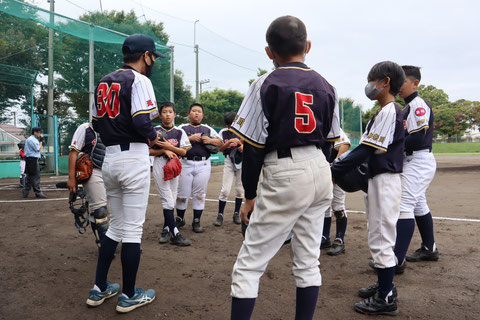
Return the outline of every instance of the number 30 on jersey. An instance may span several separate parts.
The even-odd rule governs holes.
[[[112,83],[110,86],[107,82],[102,82],[98,85],[97,94],[97,114],[98,118],[102,117],[106,114],[111,118],[116,118],[120,112],[120,102],[119,97],[121,86],[119,83]]]
[[[313,112],[309,106],[313,104],[313,95],[309,94],[304,94],[299,92],[295,92],[295,113],[296,117],[294,119],[294,126],[297,132],[304,134],[308,134],[313,132],[316,128],[316,121]]]

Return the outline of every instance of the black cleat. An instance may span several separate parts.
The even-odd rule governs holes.
[[[439,253],[437,249],[435,249],[435,251],[430,250],[427,248],[422,244],[420,248],[415,251],[412,255],[408,256],[407,254],[406,259],[406,260],[410,262],[429,261],[438,261],[439,257]]]
[[[339,239],[335,239],[333,243],[327,253],[327,254],[331,256],[335,256],[341,254],[345,252],[345,246],[343,242]]]
[[[172,245],[183,246],[190,246],[191,244],[191,242],[184,237],[181,233],[177,233],[177,235],[170,238],[170,242]]]
[[[233,216],[233,222],[236,224],[241,224],[241,222],[242,222],[238,212],[235,212]]]
[[[29,192],[24,190],[22,192],[22,196],[23,198],[27,198],[29,194]]]
[[[377,292],[379,287],[378,283],[373,284],[375,285],[367,286],[369,287],[359,289],[358,294],[361,298],[368,298],[374,296],[376,292]],[[393,291],[393,295],[396,299],[397,295],[397,290],[395,286],[394,286],[392,290]]]
[[[47,198],[45,194],[42,192],[38,192],[40,193],[36,193],[36,197],[39,198],[44,198],[42,199]]]
[[[159,238],[159,243],[162,244],[167,243],[169,242],[171,238],[171,234],[168,229],[167,230],[166,228],[162,230],[160,240]]]
[[[192,224],[192,228],[195,233],[203,233],[204,231],[205,230],[201,227],[200,223],[200,219],[198,218],[194,219],[194,220]]]
[[[396,265],[395,270],[395,274],[398,275],[402,274],[405,272],[406,266],[406,261],[404,261],[404,263],[400,265]],[[373,260],[371,258],[368,262],[369,267],[370,267],[376,272],[377,272],[377,268],[376,268]]]
[[[385,299],[381,296],[380,292],[376,291],[374,295],[362,301],[355,304],[354,307],[355,311],[368,315],[391,315],[393,316],[398,314],[395,291],[393,295]]]
[[[223,222],[223,215],[219,214],[217,217],[216,222],[213,224],[216,226],[222,226]]]
[[[330,240],[323,237],[322,238],[320,249],[330,248],[332,245],[331,241]]]
[[[176,224],[177,228],[181,228],[181,227],[185,226],[185,222],[184,218],[182,218],[178,216],[174,219],[176,220]]]

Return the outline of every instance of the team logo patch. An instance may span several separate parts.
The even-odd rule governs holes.
[[[176,139],[168,139],[168,142],[174,146],[177,146],[178,144],[178,140]]]
[[[415,110],[415,115],[418,116],[422,116],[426,114],[426,110],[422,107],[420,107]]]
[[[147,101],[147,106],[153,106],[154,105],[152,101],[150,100]]]
[[[407,122],[408,121],[404,120],[403,121],[404,130],[408,129],[407,128]]]

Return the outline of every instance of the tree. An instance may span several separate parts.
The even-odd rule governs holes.
[[[188,112],[189,107],[194,101],[192,95],[190,86],[184,84],[184,78],[183,80],[184,75],[182,71],[176,69],[174,77],[174,91],[175,103],[178,115],[182,117],[186,117]]]
[[[436,88],[435,86],[431,85],[426,86],[422,84],[418,86],[418,92],[420,96],[428,102],[431,106],[433,108],[449,103],[449,98],[447,94],[441,89]]]
[[[360,138],[360,130],[361,122],[360,124],[361,118],[360,116],[361,112],[361,108],[358,106],[354,106],[354,101],[350,98],[339,98],[340,109],[340,113],[341,120],[343,124],[343,129],[347,134],[350,138]]]
[[[237,112],[243,100],[244,96],[239,92],[235,90],[223,90],[218,88],[211,91],[202,92],[199,98],[200,103],[204,106],[205,110],[204,122],[212,126],[224,126],[224,112]]]
[[[257,77],[259,77],[267,73],[269,71],[265,70],[267,69],[257,68]],[[249,87],[256,79],[251,79],[247,82],[249,83]]]

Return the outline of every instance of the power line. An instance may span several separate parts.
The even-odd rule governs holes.
[[[204,52],[214,57],[227,63],[231,64],[240,68],[255,72],[257,71],[252,69],[251,69],[247,67],[240,65],[234,62],[228,60],[210,52],[204,49],[200,48],[199,49],[199,50]]]
[[[184,22],[193,23],[194,21],[189,20],[181,18],[165,13],[152,8],[147,6],[143,6],[146,8],[150,10],[160,14],[163,15],[167,16],[174,19],[179,20]],[[129,0],[132,2],[138,5],[142,6],[142,4],[134,0]]]

